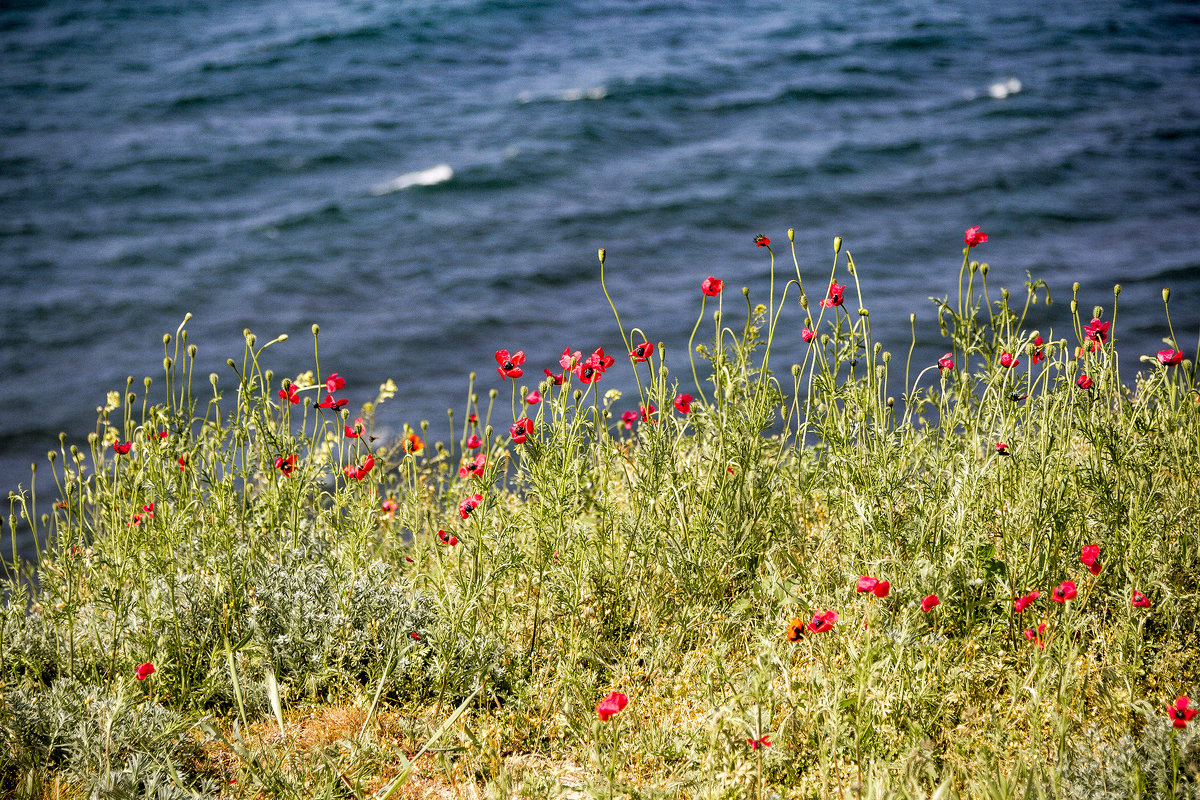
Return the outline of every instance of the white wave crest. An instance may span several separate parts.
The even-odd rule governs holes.
[[[442,183],[451,179],[455,173],[449,164],[440,164],[423,170],[403,174],[373,187],[371,193],[376,196],[383,195],[399,191],[415,186],[430,186]]]
[[[522,91],[516,99],[523,104],[542,99],[565,102],[573,102],[583,100],[600,100],[607,97],[607,90],[604,85],[586,88],[570,88],[540,95],[530,91]]]
[[[1010,78],[1004,81],[995,82],[988,87],[988,95],[994,99],[1003,99],[1009,96],[1020,92],[1022,88],[1021,81],[1015,78]]]

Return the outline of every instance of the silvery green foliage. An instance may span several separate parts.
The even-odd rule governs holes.
[[[316,687],[324,684],[332,675],[316,675],[332,668],[331,660],[344,619],[339,610],[336,576],[320,557],[302,548],[289,554],[283,562],[266,564],[253,579],[254,598],[247,614],[249,624],[255,632],[255,639],[281,678],[315,679]]]
[[[39,681],[50,681],[58,674],[60,654],[59,642],[53,627],[47,624],[41,613],[30,609],[28,594],[24,587],[10,583],[6,587],[8,598],[0,609],[0,676],[6,682],[15,682],[20,676],[27,676]]]
[[[1148,712],[1145,726],[1137,735],[1127,734],[1114,744],[1102,742],[1094,732],[1083,740],[1093,743],[1091,748],[1078,747],[1064,759],[1061,786],[1063,796],[1072,800],[1129,800],[1133,798],[1175,798],[1179,800],[1200,800],[1200,738],[1194,728],[1175,730],[1165,714],[1154,716]]]

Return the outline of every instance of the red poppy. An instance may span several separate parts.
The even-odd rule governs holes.
[[[1019,598],[1014,601],[1014,610],[1018,613],[1022,612],[1031,604],[1040,597],[1040,591],[1034,591]]]
[[[814,613],[807,625],[808,630],[815,633],[825,632],[833,629],[834,625],[837,621],[838,615],[835,610],[830,610],[823,612],[818,612]]]
[[[530,405],[535,405],[541,402],[542,397],[536,389],[528,393],[525,398],[525,402]]]
[[[363,428],[363,424],[361,419],[357,419],[354,426],[344,425],[343,429],[344,435],[348,438],[358,438],[362,432]]]
[[[286,457],[277,457],[274,462],[274,467],[278,470],[285,476],[290,476],[295,468],[297,460],[297,456],[293,454]]]
[[[1051,598],[1054,602],[1063,603],[1067,600],[1075,598],[1077,594],[1077,588],[1075,582],[1068,580],[1064,580],[1052,593]]]
[[[873,577],[867,576],[862,576],[857,579],[856,591],[861,593],[870,592],[881,598],[888,596],[890,592],[890,583],[887,581],[882,581]]]
[[[772,744],[769,739],[769,734],[765,734],[756,739],[754,738],[748,738],[747,741],[751,750],[756,750],[760,747],[770,747]]]
[[[973,226],[966,229],[964,235],[964,243],[971,248],[988,241],[988,234],[980,230],[980,226]]]
[[[820,305],[827,308],[832,307],[839,307],[843,305],[844,301],[844,293],[846,286],[839,284],[835,281],[830,284],[827,298],[821,300]]]
[[[386,520],[394,519],[395,513],[399,507],[398,502],[392,499],[387,499],[382,502],[381,506],[382,518]]]
[[[294,383],[289,383],[285,388],[281,389],[278,393],[281,398],[287,401],[291,404],[298,404],[300,400],[298,389]]]
[[[787,637],[790,642],[797,642],[802,638],[806,630],[807,621],[803,618],[797,617],[791,620],[788,629]]]
[[[1181,351],[1169,349],[1165,349],[1157,352],[1156,357],[1159,363],[1165,366],[1177,365],[1181,363],[1184,355]]]
[[[1005,443],[1001,442],[997,442],[994,446],[996,453],[1001,456],[1006,456],[1010,455],[1009,446]]]
[[[132,446],[132,442],[125,442],[123,443],[117,442],[112,443],[112,449],[118,454],[124,455],[129,453]]]
[[[528,437],[532,435],[534,426],[532,421],[528,418],[521,418],[514,423],[510,428],[511,439],[514,444],[521,444],[526,442]]]
[[[712,276],[708,276],[702,283],[701,288],[702,293],[707,296],[716,296],[720,294],[723,289],[724,285],[723,281]]]
[[[462,519],[467,519],[471,514],[482,502],[483,498],[481,494],[477,493],[463,499],[458,505],[458,512]]]
[[[1166,706],[1174,728],[1179,729],[1184,728],[1189,721],[1197,715],[1197,709],[1189,708],[1190,700],[1187,696],[1181,696],[1176,699],[1174,705]]]
[[[482,440],[478,435],[473,434],[466,440],[465,447],[468,449],[474,449],[479,448],[482,444]]]
[[[472,413],[468,418],[468,422],[472,424],[477,424],[478,419],[476,414]]]
[[[509,351],[505,349],[495,351],[495,358],[499,366],[497,369],[502,379],[509,378],[518,378],[523,375],[523,371],[519,366],[525,362],[525,355],[522,350],[510,355]]]
[[[458,541],[457,537],[448,534],[443,530],[439,530],[437,535],[440,542],[449,546],[453,547],[457,545]]]
[[[625,694],[618,692],[612,692],[596,706],[596,711],[600,720],[604,722],[608,721],[611,717],[623,710],[628,705],[628,699]]]
[[[550,369],[544,369],[544,372],[550,382],[557,386],[561,386],[565,379],[565,373],[554,374]]]
[[[168,431],[164,430],[156,433],[152,431],[148,432],[148,435],[152,438],[156,438],[160,440],[166,439],[169,435]]]
[[[802,338],[806,343],[811,343],[816,335],[816,331],[808,327],[804,327],[801,332]]]
[[[564,349],[563,353],[559,360],[560,365],[564,370],[571,371],[575,371],[576,367],[583,362],[583,358],[581,352],[577,350],[572,353],[568,347]],[[547,374],[550,374],[547,369]]]
[[[693,400],[693,396],[685,393],[676,396],[673,402],[675,409],[682,414],[689,414],[691,410],[691,404]]]
[[[1081,374],[1076,380],[1076,384],[1080,389],[1087,390],[1093,386],[1093,382],[1091,378],[1085,374]]]
[[[462,479],[469,475],[479,477],[483,475],[487,458],[485,454],[481,453],[475,456],[473,460],[469,459],[464,461],[459,471],[459,475]]]
[[[146,662],[137,667],[135,673],[137,680],[141,681],[145,680],[156,671],[154,666],[151,662]]]
[[[326,399],[322,402],[318,404],[318,407],[323,408],[335,409],[343,407],[347,405],[349,401],[344,398],[340,399],[336,399],[331,395],[327,395]]]
[[[576,373],[581,383],[588,384],[598,381],[604,375],[604,368],[587,362],[583,362],[578,365],[576,369]]]
[[[1090,341],[1102,343],[1107,341],[1111,323],[1094,317],[1088,324],[1083,327],[1085,335],[1085,341]]]
[[[611,356],[607,356],[604,352],[603,348],[597,348],[586,360],[585,362],[602,370],[606,370],[612,367],[615,363],[615,358]]]
[[[1147,608],[1151,606],[1151,602],[1148,597],[1136,590],[1133,590],[1131,597],[1131,606],[1139,608]]]
[[[359,480],[363,480],[370,472],[375,464],[375,461],[372,454],[368,454],[362,465],[356,469],[352,476]]]
[[[759,247],[769,247],[770,243],[770,239],[764,235],[760,233],[755,238],[755,244]]]
[[[1044,347],[1044,342],[1041,336],[1039,335],[1033,339],[1032,358],[1032,362],[1035,366],[1042,361],[1045,360]]]
[[[422,453],[425,445],[418,435],[414,432],[405,437],[402,444],[404,452],[417,455]]]
[[[177,459],[177,463],[181,471],[186,470],[187,464],[187,460],[186,456],[181,456]]]
[[[1026,639],[1035,643],[1039,649],[1044,649],[1044,644],[1040,637],[1045,631],[1046,627],[1046,623],[1040,623],[1036,631],[1033,628],[1027,629],[1023,632]]]
[[[326,378],[325,385],[327,389],[327,392],[331,394],[345,387],[346,381],[337,373],[333,373]]]
[[[417,632],[410,632],[410,637],[415,641],[420,641],[421,638]]]
[[[1003,352],[1000,358],[999,363],[1006,368],[1014,368],[1020,365],[1020,360],[1014,357],[1014,355],[1008,352]]]
[[[954,356],[953,352],[948,352],[938,359],[937,364],[940,372],[944,373],[954,369]]]
[[[1102,567],[1098,559],[1100,549],[1098,545],[1087,545],[1082,548],[1080,559],[1083,564],[1088,567],[1089,571],[1094,575],[1098,575],[1101,571]]]
[[[656,408],[653,404],[639,405],[640,417],[642,421],[654,422],[653,416],[656,412]]]
[[[940,601],[937,595],[931,594],[922,599],[920,608],[923,613],[928,613],[936,606],[940,605]]]
[[[621,416],[622,423],[627,430],[632,429],[634,423],[638,418],[638,412],[632,410],[624,411]]]
[[[634,347],[633,351],[629,353],[629,357],[635,362],[646,362],[652,354],[654,349],[654,345],[646,340]]]

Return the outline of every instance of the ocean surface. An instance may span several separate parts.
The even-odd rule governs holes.
[[[431,420],[433,438],[445,438],[445,409],[465,406],[467,373],[477,371],[481,394],[500,384],[492,354],[498,348],[526,350],[531,380],[565,348],[621,350],[617,327],[599,286],[597,247],[607,247],[609,288],[625,322],[666,345],[680,377],[704,276],[723,277],[733,309],[742,285],[765,303],[769,261],[753,239],[761,231],[785,254],[789,226],[810,288],[822,284],[839,234],[856,260],[875,332],[900,357],[908,349],[908,313],[919,314],[917,362],[931,362],[944,350],[929,297],[955,293],[964,228],[980,224],[991,240],[973,253],[992,265],[991,282],[1022,295],[1027,272],[1050,283],[1054,306],[1038,306],[1033,325],[1067,333],[1071,282],[1082,282],[1081,305],[1111,307],[1113,283],[1123,284],[1115,337],[1134,368],[1168,334],[1159,290],[1172,286],[1172,321],[1191,358],[1200,324],[1200,9],[1192,2],[873,0],[690,2],[399,0],[395,2],[51,0],[0,6],[0,491],[17,488],[62,432],[84,441],[107,391],[160,372],[161,338],[192,312],[189,342],[199,346],[198,381],[242,353],[242,329],[291,339],[266,351],[278,376],[312,367],[311,323],[320,323],[321,369],[340,372],[356,405],[393,377],[400,391],[380,412],[386,427]],[[772,357],[779,370],[799,359],[801,317],[796,306]],[[627,366],[601,385],[630,389]]]

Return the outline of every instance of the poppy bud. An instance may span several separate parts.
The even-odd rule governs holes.
[[[1073,315],[1078,312],[1078,302],[1072,299],[1070,308]]]
[[[1098,305],[1093,307],[1093,318],[1099,318],[1103,315],[1103,310],[1101,306]]]
[[[423,433],[427,432],[429,425],[428,420],[423,420],[419,423]]]
[[[914,313],[910,313],[910,325],[911,325],[915,324],[916,314]]]
[[[1162,298],[1164,303],[1169,303],[1170,292],[1170,288],[1164,288],[1162,291]]]
[[[718,310],[714,312],[714,320],[716,324],[720,324],[721,318],[721,312],[722,311]]]
[[[132,405],[136,400],[136,395],[133,393],[128,393],[126,400],[127,404]]]
[[[1002,288],[1001,294],[1006,303],[1009,298],[1010,294],[1008,288]]]
[[[838,236],[834,238],[834,244],[835,254],[839,254],[842,247],[842,237]]]
[[[170,370],[172,366],[172,359],[166,356],[163,360],[163,366],[164,370]]]
[[[79,458],[79,450],[76,445],[72,445],[70,449],[71,454],[73,458]]]
[[[598,258],[602,266],[605,262],[606,258],[606,249],[601,247],[598,251]]]
[[[209,380],[210,384],[215,388],[217,384],[218,380],[218,376],[216,372],[210,373]]]
[[[579,389],[575,389],[573,393],[573,399],[575,403],[579,403],[581,400],[583,395],[583,391]]]
[[[144,389],[148,391],[152,383],[152,379],[148,376],[143,379]]]
[[[232,358],[228,358],[226,361],[227,366],[231,367],[236,369],[236,363]]]
[[[314,337],[318,336],[320,328],[318,324],[314,324],[311,326],[311,330]]]
[[[887,351],[882,354],[882,359],[884,364],[886,365],[890,363],[891,353]]]
[[[1078,281],[1074,282],[1072,286],[1073,296],[1077,295],[1080,289],[1081,285]]]
[[[858,311],[858,315],[861,317],[869,317],[869,311],[864,308],[860,308]]]
[[[807,311],[809,307],[809,302],[806,294],[802,293],[800,297],[800,303],[801,307]]]
[[[895,401],[893,396],[889,396],[886,401],[887,406],[889,409],[894,408]]]
[[[274,375],[273,370],[269,369],[265,371],[264,376],[267,383],[270,383],[272,380]]]
[[[969,271],[972,275],[979,269],[980,265],[978,261],[971,261],[968,266]]]
[[[787,234],[789,241],[794,243],[795,239],[795,233],[794,228],[790,228],[787,230]]]
[[[990,270],[990,265],[986,262],[979,265],[979,270],[982,276],[986,277]]]
[[[57,456],[57,452],[52,450],[48,452],[48,457],[49,461],[53,464],[56,460]]]
[[[1113,290],[1114,296],[1115,300],[1120,294],[1122,290],[1122,286],[1119,284],[1115,284]]]
[[[799,377],[801,373],[801,366],[798,364],[793,364],[791,368],[791,372],[794,377]]]
[[[484,432],[485,438],[490,440],[493,434],[493,427],[490,425],[486,425]]]
[[[164,334],[163,337],[163,342],[164,346],[168,345],[170,343],[171,339],[172,338],[170,334]]]
[[[248,347],[253,348],[256,343],[256,337],[253,333],[248,333],[245,337],[246,342]]]
[[[748,287],[742,287],[742,292],[744,297],[748,297],[749,293],[749,291]]]

